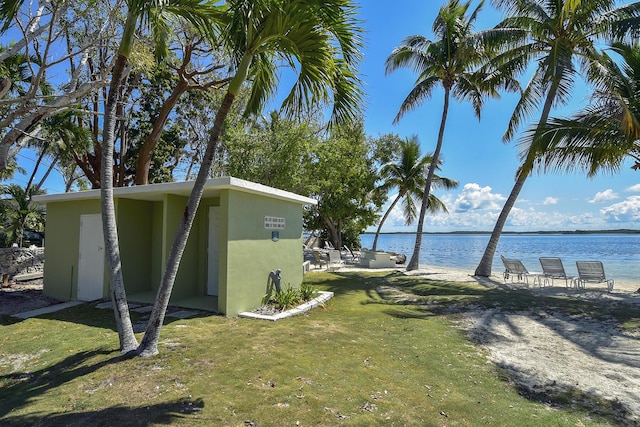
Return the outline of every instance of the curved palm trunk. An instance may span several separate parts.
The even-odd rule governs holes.
[[[213,128],[207,146],[202,163],[169,254],[167,260],[165,269],[150,318],[142,341],[137,351],[140,355],[145,357],[154,355],[158,353],[158,342],[162,325],[180,263],[197,211],[204,189],[207,180],[212,167],[220,135],[225,121],[235,97],[233,93],[227,92],[215,119]]]
[[[395,200],[392,203],[386,212],[381,220],[375,235],[372,247],[372,250],[375,251],[377,247],[377,243],[381,229],[382,226],[388,217],[390,213],[402,196],[400,193]]]
[[[530,150],[524,163],[521,167],[521,171],[507,200],[501,212],[495,225],[480,262],[475,271],[474,276],[490,277],[492,270],[492,264],[500,237],[507,219],[530,172],[534,159]],[[546,125],[559,83],[554,81],[547,96],[538,126],[538,130]]]
[[[429,168],[424,191],[422,198],[421,208],[419,216],[416,239],[412,256],[407,266],[407,271],[416,270],[419,266],[419,256],[421,248],[423,228],[423,224],[427,209],[431,186],[435,170],[437,167],[440,153],[443,141],[444,132],[448,113],[450,87],[445,87],[443,111],[441,121],[436,148],[433,154]]]
[[[493,260],[501,234],[510,212],[514,205],[525,182],[527,177],[523,176],[517,180],[501,212],[495,225],[478,267],[476,269],[474,275],[477,276],[489,277],[491,274]]]
[[[228,115],[236,95],[247,77],[252,56],[245,56],[239,66],[236,74],[230,83],[227,92],[217,113],[214,122],[200,168],[197,176],[180,224],[166,262],[165,270],[156,297],[153,309],[142,341],[137,350],[138,354],[145,357],[154,355],[158,353],[158,344],[160,333],[179,266],[195,217],[206,183],[211,171],[223,126]]]
[[[101,168],[101,202],[104,242],[109,265],[110,279],[110,292],[113,305],[117,329],[119,336],[121,352],[127,353],[135,350],[138,345],[131,322],[122,273],[113,195],[113,156],[115,132],[116,111],[119,89],[127,61],[127,57],[119,53],[112,72],[112,79],[105,108]]]

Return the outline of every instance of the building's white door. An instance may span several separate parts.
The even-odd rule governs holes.
[[[211,206],[209,209],[209,221],[208,244],[208,269],[207,292],[208,295],[218,295],[219,281],[219,272],[220,232],[220,208],[217,206]]]
[[[104,243],[102,223],[102,219],[100,214],[92,214],[90,215],[81,215],[80,224],[78,273],[77,299],[83,301],[90,301],[103,298],[104,280]]]

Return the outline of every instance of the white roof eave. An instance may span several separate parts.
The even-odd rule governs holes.
[[[232,177],[221,177],[207,180],[203,197],[215,197],[223,190],[232,190],[250,193],[292,202],[296,202],[305,205],[317,205],[317,200],[279,189]],[[195,181],[180,182],[165,183],[126,187],[118,187],[113,190],[114,198],[128,198],[142,200],[157,201],[162,200],[164,193],[189,197]],[[92,190],[34,196],[33,201],[44,204],[52,202],[96,199],[100,199],[100,189]]]

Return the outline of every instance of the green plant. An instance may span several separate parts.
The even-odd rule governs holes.
[[[314,287],[310,284],[305,282],[301,284],[299,292],[301,300],[304,301],[309,301],[312,297],[315,292],[316,292]]]
[[[295,289],[288,285],[287,288],[276,294],[271,298],[271,302],[277,306],[280,310],[286,310],[294,307],[301,301],[301,297],[299,289]]]

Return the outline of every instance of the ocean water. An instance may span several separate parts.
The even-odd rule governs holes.
[[[492,268],[492,274],[500,273],[505,270],[499,256],[520,259],[530,272],[541,271],[539,257],[548,256],[560,257],[568,275],[577,275],[575,260],[602,260],[607,278],[621,281],[640,282],[640,234],[503,234],[499,241]],[[419,265],[430,265],[467,270],[473,273],[481,258],[490,236],[489,234],[423,234]],[[377,249],[404,254],[410,259],[415,243],[415,234],[381,234],[378,241]],[[374,234],[363,234],[361,238],[362,247],[372,248]]]

